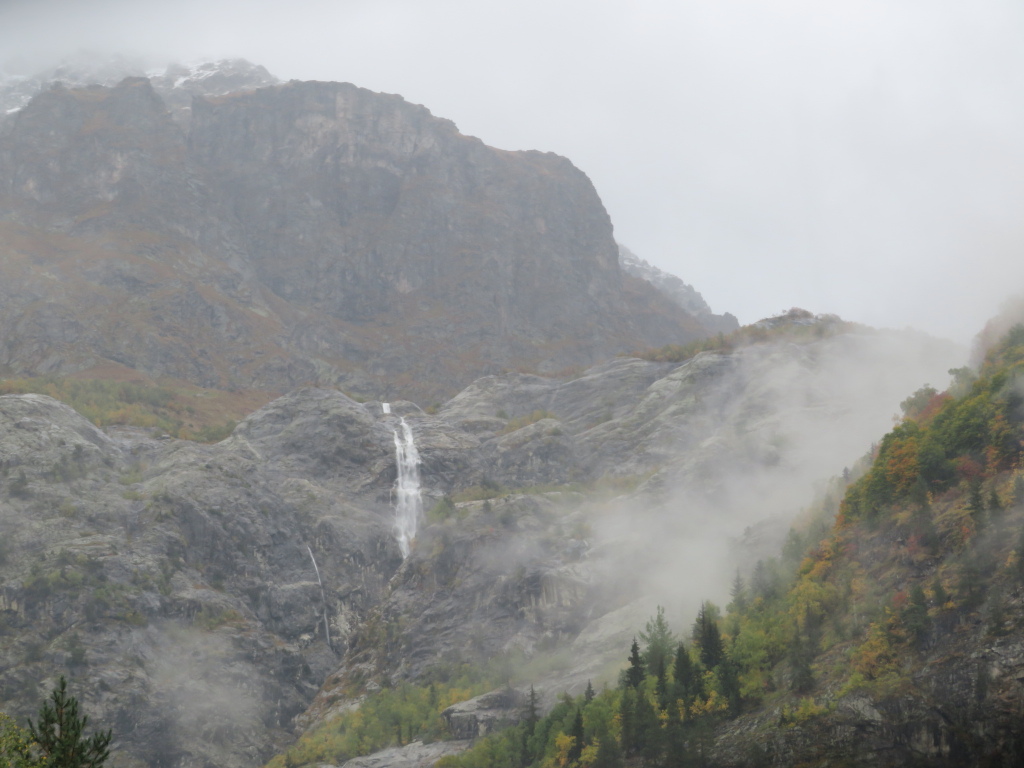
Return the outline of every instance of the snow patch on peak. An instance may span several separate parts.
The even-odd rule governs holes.
[[[113,86],[127,77],[147,77],[175,115],[187,117],[193,96],[215,96],[277,84],[281,82],[263,67],[242,59],[199,60],[186,63],[174,63],[164,66],[154,66],[149,62],[119,56],[109,57],[83,52],[64,59],[54,66],[29,75],[0,72],[0,113],[13,114],[40,92],[47,89],[56,81],[73,88],[92,85]]]

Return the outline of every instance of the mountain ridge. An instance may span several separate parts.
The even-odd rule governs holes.
[[[428,401],[488,372],[521,367],[546,372],[588,364],[634,348],[706,335],[701,324],[642,282],[620,272],[610,221],[586,175],[555,154],[497,151],[458,133],[453,124],[401,99],[344,84],[294,83],[194,99],[186,135],[147,80],[137,77],[112,87],[50,88],[6,120],[0,141],[0,218],[8,268],[6,306],[46,338],[35,346],[58,347],[63,340],[48,333],[52,320],[26,316],[28,295],[47,301],[58,262],[63,273],[57,292],[78,293],[47,304],[60,321],[67,357],[21,354],[25,340],[8,326],[4,364],[14,374],[76,371],[106,360],[207,386],[285,389],[307,381],[333,383],[370,396],[402,391]],[[128,324],[110,312],[139,309]],[[79,305],[91,306],[97,317],[75,317]],[[92,327],[106,327],[101,338],[89,336]]]

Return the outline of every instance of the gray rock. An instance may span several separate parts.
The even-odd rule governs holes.
[[[522,720],[529,700],[527,694],[510,687],[506,687],[476,697],[449,707],[442,714],[450,733],[458,740],[473,740],[516,724]]]
[[[446,741],[427,744],[418,741],[401,747],[395,747],[380,751],[367,756],[354,758],[342,764],[342,768],[430,768],[442,757],[458,754],[470,746],[470,741]]]
[[[42,91],[6,120],[0,135],[0,223],[7,243],[28,258],[4,258],[0,286],[0,363],[17,373],[71,373],[112,362],[156,376],[169,375],[206,386],[288,389],[306,382],[335,383],[382,400],[414,397],[422,402],[439,402],[484,373],[525,366],[547,373],[591,365],[616,353],[708,335],[706,329],[647,283],[620,272],[610,220],[588,178],[565,158],[536,152],[500,152],[458,132],[454,124],[402,99],[339,83],[276,83],[264,70],[237,62],[124,79],[113,86],[55,87]],[[195,96],[186,116],[182,98]]]

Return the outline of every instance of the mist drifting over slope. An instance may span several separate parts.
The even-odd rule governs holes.
[[[595,542],[615,563],[608,578],[646,596],[646,605],[662,603],[680,628],[692,620],[701,600],[710,599],[724,605],[737,569],[748,578],[758,559],[777,556],[789,528],[806,508],[826,492],[827,482],[853,467],[899,418],[901,401],[926,383],[944,389],[950,368],[963,363],[965,349],[909,332],[852,332],[804,343],[779,341],[749,346],[728,354],[704,353],[655,383],[629,413],[620,418],[617,430],[633,429],[626,451],[609,440],[603,460],[611,471],[653,472],[629,500],[617,505],[595,525]]]

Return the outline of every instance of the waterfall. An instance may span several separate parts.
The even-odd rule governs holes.
[[[331,642],[325,593],[317,564],[311,548],[307,544],[307,550],[309,553],[314,566],[320,588],[322,601],[325,635],[326,641],[329,648],[333,649]]]
[[[391,408],[390,403],[386,402],[382,402],[381,406],[382,408],[382,413],[386,415],[391,413]]]
[[[396,456],[397,476],[395,486],[397,500],[395,512],[395,535],[404,559],[409,555],[412,541],[415,537],[421,511],[421,502],[419,472],[420,457],[416,448],[412,431],[404,419],[400,419],[401,435],[398,430],[393,430]]]

